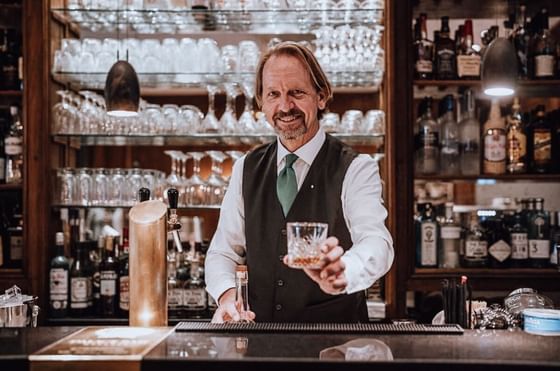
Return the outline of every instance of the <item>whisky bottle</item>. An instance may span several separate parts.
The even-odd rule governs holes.
[[[449,17],[445,16],[441,18],[441,27],[438,38],[435,45],[436,51],[436,57],[437,78],[441,80],[452,80],[456,78],[456,63],[455,42],[450,38]]]
[[[510,266],[511,251],[511,247],[509,243],[510,237],[508,232],[501,217],[494,217],[487,221],[487,229],[488,252],[489,264],[491,268],[506,268]]]
[[[473,25],[471,19],[467,19],[464,24],[463,31],[464,37],[464,41],[457,57],[457,74],[460,79],[479,79],[480,77],[481,58],[479,52],[473,48]]]
[[[507,118],[506,165],[507,173],[524,173],[526,169],[527,138],[526,137],[523,125],[522,117],[520,111],[519,99],[515,96],[512,108],[512,114]]]
[[[6,183],[18,184],[22,182],[23,176],[23,127],[18,107],[16,106],[10,106],[11,121],[11,125],[9,129],[9,133],[5,136],[4,143],[4,148],[6,156],[5,164],[6,168],[5,173]]]
[[[488,248],[486,236],[479,224],[477,212],[473,211],[470,215],[469,228],[465,237],[465,252],[462,263],[462,266],[467,268],[476,267],[486,267],[488,263]]]
[[[535,208],[529,215],[528,233],[529,253],[529,265],[534,268],[542,268],[548,266],[550,258],[550,227],[548,214],[543,210],[544,198],[535,198]]]
[[[418,219],[416,223],[416,263],[417,267],[437,267],[438,263],[438,247],[439,229],[434,214],[432,203],[425,203],[422,214]]]
[[[536,117],[529,127],[528,134],[529,150],[531,162],[530,171],[536,173],[546,173],[550,171],[552,159],[552,150],[551,146],[552,136],[552,130],[550,124],[546,118],[544,105],[539,105],[536,109]]]
[[[511,267],[519,268],[523,268],[528,266],[529,253],[528,252],[528,236],[527,229],[523,221],[523,217],[521,213],[516,213],[514,220],[514,224],[510,232],[510,241],[512,250],[511,261]]]
[[[494,175],[505,174],[506,168],[506,138],[505,123],[503,117],[501,116],[499,104],[497,100],[493,100],[491,106],[489,117],[487,121],[484,125],[484,151],[483,172],[486,174],[490,174]]]
[[[427,17],[426,13],[421,13],[418,22],[418,29],[419,31],[417,41],[416,39],[414,47],[415,55],[415,79],[433,79],[433,62],[434,44],[427,36]]]
[[[550,79],[554,77],[556,64],[556,47],[553,40],[550,35],[548,11],[547,8],[542,8],[538,18],[539,30],[534,39],[533,51],[534,79]]]
[[[89,257],[88,244],[80,241],[80,227],[79,212],[76,208],[69,211],[69,217],[71,245],[72,249],[75,253],[75,258],[72,265],[70,273],[70,311],[72,316],[78,317],[82,317],[90,313],[89,303],[91,302],[92,288],[92,278],[88,263]]]
[[[49,275],[49,299],[50,317],[57,318],[66,317],[68,313],[69,287],[69,275],[70,265],[69,260],[64,254],[64,236],[62,232],[57,232],[55,239],[55,255],[51,261]]]

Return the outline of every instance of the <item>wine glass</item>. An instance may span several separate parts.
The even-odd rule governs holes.
[[[237,96],[239,92],[235,83],[225,83],[224,86],[226,93],[226,108],[219,122],[222,133],[234,134],[237,130],[237,120],[235,110],[235,101]]]
[[[209,84],[205,86],[208,92],[208,99],[209,101],[208,110],[202,122],[202,128],[203,132],[208,133],[218,133],[220,128],[220,124],[215,114],[215,96],[219,88],[215,85]]]
[[[191,206],[195,206],[204,205],[206,201],[205,194],[206,182],[201,178],[200,173],[200,161],[207,155],[202,152],[190,152],[186,154],[188,154],[193,160],[193,174],[189,180],[189,182],[186,193],[187,205]]]
[[[211,205],[220,205],[223,199],[224,194],[227,187],[227,181],[222,177],[223,170],[222,165],[225,159],[226,159],[226,155],[221,151],[210,150],[206,152],[212,160],[211,170],[211,174],[208,178],[206,183],[207,183],[205,190],[206,190],[206,204]]]

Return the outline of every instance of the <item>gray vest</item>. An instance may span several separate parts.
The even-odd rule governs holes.
[[[287,216],[284,217],[276,192],[277,166],[277,141],[258,147],[247,155],[244,164],[242,192],[244,197],[245,229],[249,278],[249,306],[256,314],[256,320],[262,322],[368,322],[364,291],[348,295],[330,295],[323,292],[303,271],[285,266],[282,260],[287,251],[286,230],[286,223],[293,221],[308,221],[329,223],[329,236],[335,236],[339,239],[341,247],[346,250],[352,246],[350,234],[344,221],[341,199],[342,184],[349,165],[357,155],[351,148],[327,134],[326,139],[310,168],[303,184]]]

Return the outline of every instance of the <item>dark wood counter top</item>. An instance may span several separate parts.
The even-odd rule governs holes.
[[[174,332],[152,350],[142,361],[142,370],[245,370],[288,370],[294,368],[309,370],[371,370],[378,369],[389,370],[420,369],[433,370],[475,370],[560,369],[560,337],[549,337],[532,335],[519,330],[514,331],[498,330],[468,330],[462,335],[379,335],[355,334],[240,333]],[[53,342],[80,329],[79,327],[41,327],[33,329],[0,329],[0,368],[5,370],[28,369],[28,355]]]

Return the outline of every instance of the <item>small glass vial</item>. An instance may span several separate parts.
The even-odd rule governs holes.
[[[248,294],[248,273],[246,265],[238,265],[236,268],[235,278],[236,276],[236,303],[240,316],[240,322],[253,322],[248,316],[247,311],[249,311]]]

